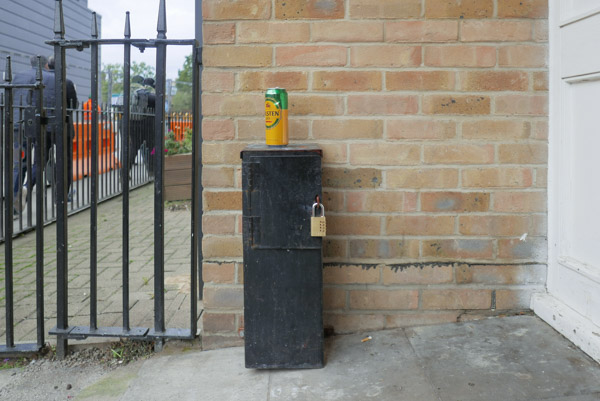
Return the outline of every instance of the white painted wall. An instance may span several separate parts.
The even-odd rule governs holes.
[[[550,109],[549,198],[549,262],[547,293],[533,296],[532,307],[536,313],[595,359],[600,361],[600,210],[600,119],[600,3],[596,0],[550,0]]]

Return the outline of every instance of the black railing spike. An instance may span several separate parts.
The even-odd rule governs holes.
[[[130,17],[130,13],[128,10],[126,13],[126,17],[124,34],[125,38],[131,38],[131,34]]]
[[[167,26],[166,25],[166,9],[165,0],[160,0],[158,19],[157,28],[158,35],[157,36],[158,39],[166,39]]]
[[[62,0],[55,0],[55,8],[54,27],[55,39],[64,39],[65,30],[63,13]]]
[[[98,32],[97,17],[96,12],[92,12],[92,17],[91,36],[93,38],[98,38]]]
[[[36,81],[41,82],[42,80],[42,71],[41,56],[38,55],[37,57],[38,63],[37,62],[36,77]]]
[[[6,70],[5,74],[4,79],[6,82],[12,82],[12,73],[11,56],[7,56],[6,59]]]

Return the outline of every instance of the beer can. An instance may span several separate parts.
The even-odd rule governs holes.
[[[266,90],[265,101],[265,112],[266,134],[266,144],[272,146],[284,146],[288,144],[288,98],[286,90],[282,88],[270,88]]]

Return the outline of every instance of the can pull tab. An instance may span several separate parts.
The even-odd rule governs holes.
[[[322,237],[326,236],[326,225],[325,212],[323,204],[316,202],[312,205],[311,228],[311,237]],[[321,211],[321,216],[317,217],[316,212],[317,207],[320,207]]]

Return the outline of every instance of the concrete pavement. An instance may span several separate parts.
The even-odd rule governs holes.
[[[82,389],[72,389],[77,400],[249,400],[321,400],[468,401],[543,401],[600,401],[600,366],[536,316],[515,316],[460,323],[383,331],[331,337],[326,340],[326,365],[324,369],[304,370],[253,370],[244,368],[244,348],[203,351],[167,346],[164,351],[149,359],[136,362],[99,377],[95,382]],[[18,399],[20,393],[7,391],[1,394]],[[369,333],[373,340],[360,342]]]

